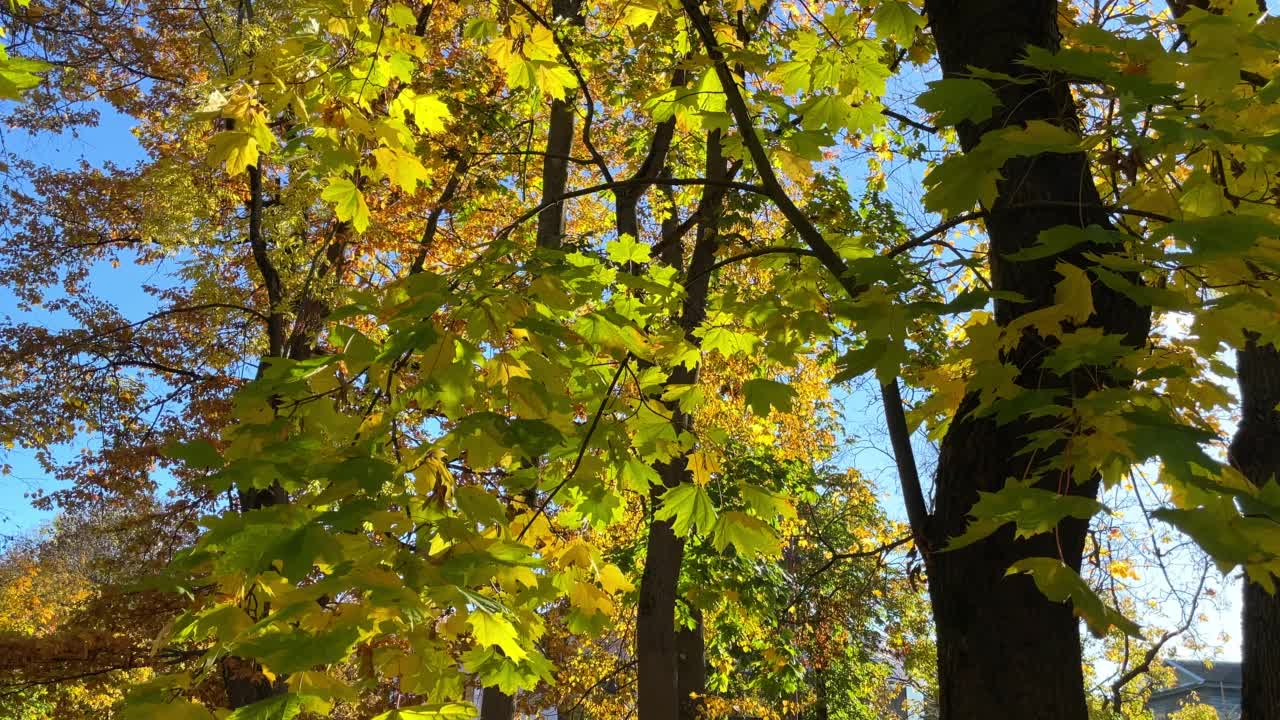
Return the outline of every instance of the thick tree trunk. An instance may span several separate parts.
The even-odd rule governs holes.
[[[959,551],[932,554],[929,558],[929,584],[938,638],[940,717],[945,720],[1003,717],[1045,720],[1087,720],[1078,625],[1069,606],[1048,601],[1026,576],[1005,577],[1008,566],[1019,559],[1036,556],[1059,557],[1078,570],[1088,523],[1074,520],[1062,523],[1057,532],[1018,542],[1008,530]],[[963,75],[973,67],[1032,79],[1027,85],[993,82],[1002,104],[989,122],[958,127],[963,150],[971,151],[986,131],[1039,119],[1073,130],[1079,121],[1066,81],[1030,71],[1017,63],[1027,45],[1057,49],[1057,2],[1050,0],[927,0],[926,9],[945,75]],[[1060,225],[1110,227],[1083,154],[1043,154],[1007,162],[986,222],[991,245],[991,275],[995,290],[1019,292],[1028,303],[996,302],[996,321],[1004,326],[1022,314],[1052,305],[1059,261],[1086,269],[1093,264],[1084,254],[1111,252],[1107,247],[1085,244],[1059,256],[1015,264],[1002,257],[1035,243],[1041,231]],[[970,416],[978,400],[972,394],[964,400],[941,448],[936,480],[935,513],[928,531],[934,546],[961,532],[979,491],[997,492],[1009,478],[1044,470],[1042,488],[1094,497],[1098,478],[1071,478],[1049,468],[1062,447],[1051,447],[1031,456],[1019,453],[1028,433],[1048,426],[1051,421],[1022,418],[1000,427],[991,419]],[[1097,367],[1059,377],[1040,367],[1049,343],[1028,334],[1006,360],[1021,370],[1016,382],[1027,388],[1057,390],[1061,402],[1119,382]],[[1143,343],[1151,325],[1149,311],[1095,282],[1092,325],[1123,336],[1132,347]]]
[[[1230,446],[1230,461],[1253,483],[1261,485],[1275,479],[1280,480],[1280,410],[1280,353],[1274,345],[1259,345],[1256,336],[1248,338],[1245,347],[1237,353],[1237,371],[1242,410],[1240,423]],[[1243,648],[1242,683],[1242,720],[1280,720],[1280,596],[1268,594],[1260,585],[1246,580],[1243,593],[1242,644]]]
[[[653,520],[650,525],[646,547],[646,560],[640,586],[637,612],[636,643],[638,716],[640,720],[654,720],[677,717],[680,703],[674,609],[679,573],[683,557],[684,541],[676,536],[669,521]],[[650,496],[656,502],[665,487],[678,486],[686,472],[686,464],[683,457],[659,469],[664,488],[656,488]]]
[[[676,536],[668,521],[654,519],[650,523],[646,554],[646,563],[639,590],[636,649],[639,720],[673,720],[689,710],[685,702],[691,692],[701,693],[705,680],[705,671],[700,661],[697,676],[680,678],[679,646],[675,624],[675,608],[685,541]],[[706,318],[706,304],[710,280],[708,270],[714,262],[717,228],[725,189],[708,185],[703,194],[694,248],[686,273],[686,296],[679,322],[688,340],[698,342],[692,333]],[[664,491],[690,481],[686,457],[681,456],[656,468],[663,484],[651,490],[651,502],[655,507]],[[724,179],[728,170],[721,152],[719,131],[707,134],[707,178]],[[693,420],[673,403],[668,405],[676,432],[691,430]],[[697,372],[681,366],[672,370],[669,384],[691,384],[697,381]],[[668,245],[663,259],[681,261],[680,254]]]
[[[505,693],[494,687],[486,687],[483,691],[480,710],[480,720],[512,720],[514,713],[514,697]]]
[[[677,688],[680,699],[679,720],[696,720],[699,716],[706,680],[706,663],[702,616],[701,611],[696,608],[691,608],[695,624],[693,628],[680,627],[677,631]]]
[[[550,111],[546,149],[543,160],[542,187],[543,203],[563,196],[567,184],[569,160],[573,145],[575,112],[575,100],[572,94],[563,99],[553,100]],[[560,248],[563,242],[565,217],[564,204],[558,202],[539,213],[536,235],[537,246],[545,248]],[[582,23],[580,0],[554,0],[553,9],[556,17],[569,20],[577,25]]]

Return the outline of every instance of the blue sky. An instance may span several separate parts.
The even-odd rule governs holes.
[[[0,134],[0,144],[4,151],[18,156],[37,158],[58,168],[71,168],[84,161],[98,168],[109,162],[128,167],[145,157],[132,132],[133,120],[114,112],[108,105],[98,103],[102,121],[98,126],[82,128],[73,133],[31,135],[25,132],[8,130]],[[52,489],[50,480],[28,451],[0,449],[0,463],[12,466],[12,474],[0,478],[0,537],[24,533],[52,518],[52,513],[34,510],[25,495],[35,488]],[[157,283],[157,269],[125,262],[114,268],[105,262],[94,268],[90,282],[93,292],[116,305],[129,317],[136,317],[151,311],[155,306],[155,300],[141,289],[144,283]],[[18,322],[38,323],[53,328],[68,327],[67,318],[38,308],[30,312],[20,311],[11,295],[0,289],[0,317]],[[64,448],[63,453],[72,453],[94,438],[88,437],[77,445]]]

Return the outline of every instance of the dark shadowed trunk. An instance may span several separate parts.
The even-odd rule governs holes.
[[[1273,344],[1259,345],[1257,336],[1251,336],[1237,355],[1237,368],[1241,407],[1241,420],[1230,447],[1230,461],[1253,483],[1261,485],[1275,479],[1280,480],[1280,410],[1280,352]],[[1243,595],[1242,642],[1242,720],[1280,720],[1280,596],[1268,594],[1258,583],[1248,582],[1246,578]]]
[[[679,720],[694,720],[698,718],[706,681],[706,663],[702,616],[701,611],[696,608],[690,608],[694,623],[693,628],[681,627],[677,630],[676,644],[677,648],[677,688],[681,703],[679,711]]]
[[[1017,542],[1009,529],[961,550],[930,555],[929,584],[937,631],[941,720],[1001,717],[1047,720],[1087,720],[1078,624],[1069,605],[1048,601],[1025,575],[1005,577],[1006,568],[1019,559],[1036,556],[1060,557],[1070,567],[1079,568],[1087,526],[1086,521],[1068,520],[1055,533]],[[963,75],[973,67],[1030,79],[1029,84],[991,83],[1003,103],[989,122],[959,127],[962,149],[972,151],[985,131],[1040,119],[1074,131],[1079,123],[1067,82],[1017,64],[1028,44],[1054,50],[1058,48],[1057,2],[1050,0],[927,0],[926,9],[945,75]],[[991,275],[995,290],[1021,293],[1029,302],[996,301],[996,321],[1003,326],[1027,312],[1054,305],[1055,263],[1066,262],[1086,270],[1095,263],[1084,255],[1115,251],[1089,243],[1043,260],[1012,263],[1003,257],[1035,243],[1041,231],[1060,225],[1113,227],[1104,212],[1084,154],[1045,154],[1008,161],[986,222],[991,245]],[[1093,497],[1098,490],[1098,477],[1071,478],[1048,468],[1062,446],[1045,448],[1031,460],[1017,450],[1027,444],[1025,436],[1056,421],[1021,418],[1000,427],[990,418],[972,418],[977,396],[966,396],[941,446],[936,482],[935,514],[928,532],[935,546],[962,531],[979,491],[996,492],[1010,479],[1043,469],[1043,489]],[[1039,364],[1050,346],[1036,335],[1028,334],[1006,360],[1021,370],[1016,380],[1021,387],[1054,391],[1063,403],[1097,388],[1122,384],[1100,367],[1057,377]],[[1124,337],[1132,347],[1143,343],[1149,330],[1150,311],[1095,283],[1093,290],[1095,314],[1087,324]]]
[[[575,96],[569,93],[564,99],[553,99],[549,115],[547,142],[543,161],[543,202],[562,196],[567,185],[569,161],[573,145],[575,112]],[[539,213],[536,235],[537,246],[547,248],[559,248],[563,242],[565,216],[563,203],[556,202]],[[555,0],[552,8],[557,19],[566,19],[575,24],[582,24],[581,5],[580,0]]]
[[[684,541],[676,536],[669,521],[651,520],[646,547],[646,559],[639,592],[636,646],[637,657],[638,717],[642,720],[677,717],[680,703],[676,661],[677,650],[674,608],[679,570],[683,557]],[[651,500],[657,502],[664,488],[678,486],[687,470],[686,462],[682,457],[658,469],[664,485],[651,491]]]
[[[485,687],[483,692],[480,710],[480,720],[511,720],[514,714],[514,698],[495,687]]]
[[[650,524],[646,548],[646,560],[639,590],[636,649],[639,720],[673,720],[691,708],[684,702],[690,692],[701,692],[704,676],[680,678],[681,663],[677,661],[682,647],[676,633],[675,614],[679,577],[685,542],[676,536],[669,521],[653,519]],[[724,188],[707,185],[698,208],[699,216],[693,252],[686,273],[686,296],[679,323],[689,342],[698,343],[692,333],[706,318],[706,304],[710,281],[709,270],[714,262],[717,241],[716,232],[724,196]],[[656,468],[663,485],[651,489],[651,505],[656,508],[664,491],[690,481],[686,457],[682,455]],[[727,174],[727,166],[721,152],[719,131],[708,133],[706,155],[706,175],[708,179],[723,180]],[[679,365],[670,372],[669,384],[692,384],[697,382],[697,372]],[[693,420],[673,403],[668,403],[676,432],[689,431]],[[677,267],[682,262],[679,238],[663,238],[667,245],[662,257]],[[706,673],[699,661],[698,673]]]

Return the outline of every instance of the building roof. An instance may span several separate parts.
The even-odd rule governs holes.
[[[1179,686],[1208,684],[1215,686],[1221,684],[1237,686],[1241,684],[1241,662],[1222,662],[1198,660],[1169,660],[1169,665],[1192,676],[1191,678],[1180,677],[1181,682]]]

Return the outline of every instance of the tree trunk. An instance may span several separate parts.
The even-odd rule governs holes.
[[[680,699],[679,720],[695,720],[699,717],[706,680],[706,666],[704,632],[701,611],[696,608],[690,608],[695,623],[693,628],[680,627],[677,631],[676,641],[677,649],[677,689]]]
[[[505,693],[494,687],[485,687],[483,692],[480,710],[480,720],[512,720],[514,713],[514,697]]]
[[[815,680],[815,697],[814,716],[815,720],[830,720],[827,686],[826,681],[826,674],[825,670],[819,668],[814,670]]]
[[[1280,477],[1280,391],[1280,352],[1273,344],[1259,345],[1257,336],[1249,336],[1244,348],[1237,352],[1237,371],[1242,410],[1240,423],[1230,446],[1230,462],[1253,483],[1261,485]],[[1269,594],[1258,584],[1245,579],[1243,594],[1242,642],[1242,720],[1280,720],[1280,596]]]
[[[1004,576],[1010,564],[1025,557],[1060,557],[1069,567],[1079,568],[1087,525],[1084,520],[1063,521],[1056,533],[1016,542],[1010,529],[963,549],[929,555],[929,585],[937,632],[941,720],[1005,717],[1044,720],[1087,720],[1078,624],[1069,606],[1046,600],[1027,575]],[[1027,85],[992,82],[1003,106],[984,124],[964,123],[958,129],[963,150],[971,151],[986,131],[1039,119],[1074,130],[1079,120],[1067,82],[1017,64],[1027,44],[1057,50],[1057,2],[1050,0],[927,0],[926,9],[946,76],[966,74],[973,67],[1031,79]],[[1035,243],[1041,231],[1060,225],[1113,227],[1102,206],[1084,154],[1047,154],[1013,159],[1004,165],[997,195],[987,217],[993,288],[1022,294],[1029,302],[996,301],[996,321],[1003,326],[1025,313],[1053,305],[1058,261],[1086,269],[1095,264],[1084,255],[1114,252],[1105,246],[1085,244],[1044,260],[1012,263],[1002,257]],[[1031,456],[1020,453],[1028,433],[1048,427],[1054,420],[1022,418],[1001,426],[992,419],[971,417],[978,398],[971,393],[962,403],[941,447],[936,480],[935,514],[927,531],[934,547],[963,531],[978,491],[997,492],[1008,478],[1043,472],[1041,488],[1092,497],[1098,490],[1098,477],[1071,478],[1051,468],[1062,446],[1046,448]],[[1051,344],[1030,333],[1005,360],[1021,370],[1016,381],[1023,387],[1057,391],[1061,404],[1095,389],[1123,384],[1100,367],[1086,368],[1061,377],[1044,370],[1040,363]],[[1122,336],[1134,348],[1144,342],[1150,327],[1150,311],[1097,283],[1093,289],[1095,313],[1088,324]]]
[[[705,670],[700,662],[696,677],[680,679],[679,648],[675,624],[675,608],[685,541],[676,536],[669,521],[653,519],[650,523],[644,571],[639,589],[636,648],[639,720],[670,720],[681,717],[689,692],[700,692],[705,682]],[[724,195],[724,188],[708,185],[699,204],[700,217],[693,251],[686,273],[686,296],[679,323],[689,341],[697,343],[692,331],[704,321],[710,280],[708,271],[714,260],[717,241],[716,231]],[[684,455],[656,468],[663,484],[650,490],[651,505],[655,507],[666,490],[691,481]],[[727,173],[727,166],[721,152],[719,131],[712,131],[707,137],[706,164],[708,178],[723,180]],[[674,403],[668,403],[676,432],[691,430],[693,420]],[[691,384],[697,382],[697,371],[680,366],[671,371],[669,384]],[[677,239],[669,239],[663,259],[681,261]]]
[[[553,100],[550,111],[546,149],[543,159],[542,188],[542,200],[546,202],[563,196],[567,185],[569,161],[574,139],[575,100],[573,95],[568,95],[563,99]],[[536,235],[537,246],[545,248],[560,248],[563,243],[565,216],[563,203],[558,202],[539,213]],[[553,10],[557,18],[566,18],[575,24],[582,24],[581,5],[580,0],[555,0]]]
[[[646,547],[645,568],[641,579],[637,612],[636,641],[638,719],[654,720],[677,718],[680,701],[678,680],[677,649],[674,611],[679,571],[683,559],[684,541],[676,536],[669,521],[653,520],[650,525]],[[687,465],[682,457],[660,469],[664,487],[652,489],[651,500],[657,502],[664,488],[678,485],[685,474]]]

